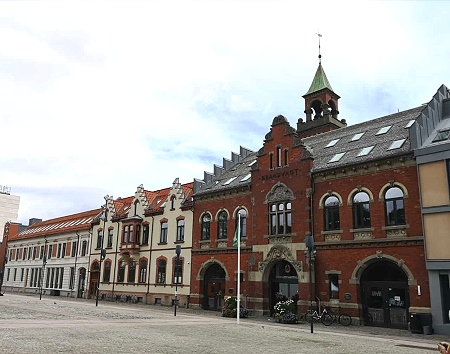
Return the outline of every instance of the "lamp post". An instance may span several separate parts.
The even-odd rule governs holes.
[[[43,283],[45,271],[45,267],[47,262],[47,245],[48,241],[49,240],[45,239],[44,246],[44,250],[43,259],[42,257],[43,262],[42,269],[39,281],[40,287],[40,301],[42,297]]]
[[[103,214],[99,219],[103,219],[103,229],[100,238],[100,255],[99,268],[97,285],[96,290],[96,307],[98,306],[99,294],[99,289],[101,278],[101,272],[102,262],[106,256],[106,249],[103,248],[104,239],[104,235],[106,226],[107,215],[108,211],[107,206],[107,200],[109,196],[105,196],[104,198],[106,202],[105,207]]]
[[[178,245],[176,247],[175,253],[176,251],[175,268],[175,273],[174,271],[175,279],[175,291],[174,310],[174,316],[176,316],[178,300],[177,292],[177,288],[179,276],[178,271],[179,273],[179,264],[181,251],[181,247],[182,246]]]
[[[314,294],[313,290],[312,271],[312,267],[314,263],[315,259],[315,254],[316,252],[314,248],[314,241],[313,236],[309,235],[311,236],[307,236],[305,241],[306,243],[307,251],[307,255],[309,267],[309,276],[310,298],[310,313],[312,316],[313,310],[313,298]],[[314,320],[311,316],[311,322],[310,320],[311,328],[311,333],[313,333],[313,324]]]

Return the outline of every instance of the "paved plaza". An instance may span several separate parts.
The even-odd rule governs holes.
[[[381,329],[357,326],[344,327],[336,325],[327,328],[317,323],[311,335],[309,324],[283,325],[275,323],[267,318],[257,318],[241,319],[238,326],[235,319],[223,318],[216,313],[180,308],[175,318],[172,308],[140,304],[134,305],[100,301],[97,308],[94,301],[52,297],[29,296],[7,293],[0,298],[0,353],[37,353],[102,353],[106,354],[121,353],[296,353],[378,353],[401,353],[416,354],[438,353],[436,346],[437,342],[446,338],[435,335],[423,335],[413,334],[408,331]]]

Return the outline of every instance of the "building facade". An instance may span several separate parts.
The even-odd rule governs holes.
[[[189,300],[190,291],[192,223],[192,191],[193,183],[181,184],[177,177],[170,188],[154,191],[145,190],[142,184],[138,187],[133,197],[114,199],[107,195],[103,214],[93,222],[93,239],[91,251],[89,296],[97,297],[96,290],[98,285],[100,299],[130,302],[144,302],[150,304],[172,305],[176,298],[180,306],[186,306]]]
[[[91,223],[102,211],[98,209],[34,223],[16,234],[9,233],[6,255],[7,261],[5,268],[2,287],[5,291],[9,291],[45,295],[57,295],[84,298],[88,278],[90,241],[91,235]]]
[[[443,84],[411,128],[411,144],[414,149],[420,182],[421,200],[421,209],[424,228],[426,265],[428,272],[430,286],[431,304],[433,328],[436,333],[445,334],[450,334],[450,239],[449,235],[450,223],[450,192],[449,188],[450,174],[450,94],[448,89]]]
[[[12,188],[5,186],[0,186],[0,243],[2,240],[4,227],[7,222],[17,222],[20,201],[20,197],[15,195],[10,194]]]
[[[299,119],[295,129],[283,115],[275,117],[259,151],[255,153],[241,147],[241,154],[232,154],[231,160],[224,159],[222,167],[214,165],[214,174],[206,173],[202,181],[195,180],[191,300],[200,307],[219,310],[223,295],[236,295],[237,276],[242,280],[241,295],[246,306],[255,313],[270,314],[280,297],[296,300],[300,311],[304,312],[312,300],[328,306],[340,307],[357,321],[379,326],[407,328],[410,312],[430,313],[430,296],[425,261],[417,171],[409,139],[409,128],[424,110],[422,106],[348,127],[345,120],[338,120],[338,96],[333,90],[320,64],[310,88],[304,96],[306,120]],[[237,253],[232,244],[238,212],[243,215],[241,227],[241,275],[236,274]],[[310,260],[305,241],[307,236],[313,236],[315,247]]]

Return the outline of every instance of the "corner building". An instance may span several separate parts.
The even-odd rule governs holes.
[[[312,298],[322,306],[329,306],[351,315],[354,322],[377,326],[407,328],[411,312],[430,314],[429,286],[425,262],[417,168],[410,142],[410,129],[427,105],[350,126],[338,118],[339,97],[333,90],[320,63],[312,83],[304,97],[306,120],[299,119],[295,129],[283,115],[275,117],[259,151],[255,152],[241,147],[240,153],[231,153],[231,160],[223,158],[223,166],[214,165],[214,173],[205,172],[204,179],[194,181],[194,214],[192,260],[191,302],[204,309],[221,310],[224,295],[236,296],[237,280],[240,275],[242,304],[255,314],[270,314],[279,298],[296,300],[298,312],[305,312]],[[237,275],[237,250],[232,247],[239,212],[241,216],[241,274]],[[306,247],[305,237],[313,235],[315,250],[310,261]]]

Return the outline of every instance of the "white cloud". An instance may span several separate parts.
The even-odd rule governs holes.
[[[446,64],[450,51],[447,35],[449,28],[445,16],[450,5],[444,2],[329,1],[315,2],[283,1],[128,1],[40,2],[0,2],[0,125],[2,129],[0,183],[12,186],[12,192],[21,196],[19,221],[26,222],[29,217],[49,218],[100,206],[105,194],[124,197],[132,194],[140,183],[150,190],[170,186],[176,176],[184,183],[203,177],[203,170],[211,171],[213,163],[220,163],[241,145],[256,150],[260,147],[274,116],[283,113],[295,127],[298,117],[304,117],[303,95],[308,89],[318,64],[318,30],[322,34],[321,43],[322,62],[332,86],[340,96],[340,116],[350,124],[419,105],[429,100],[439,86],[449,80],[450,70]],[[433,27],[427,15],[431,10],[433,14]]]

